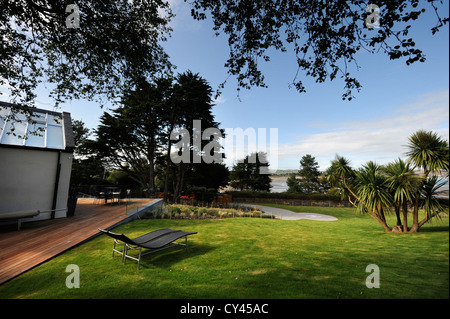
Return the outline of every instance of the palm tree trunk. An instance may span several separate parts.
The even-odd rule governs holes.
[[[344,185],[347,189],[355,198],[355,199],[359,200],[359,198],[348,186],[346,182],[345,176],[343,179],[343,183]]]
[[[377,216],[378,215],[374,212],[372,213],[368,212],[369,217],[370,216],[383,226],[383,227],[385,230],[385,232],[392,232],[391,228],[387,225],[386,221]]]
[[[418,223],[418,227],[417,232],[418,230],[418,228],[419,230],[422,225],[423,227],[423,225],[434,217],[438,215],[436,213],[432,213],[432,214],[428,216],[428,215],[421,221]]]
[[[356,208],[357,207],[356,203],[351,200],[351,196],[349,194],[348,198],[349,204],[350,202],[352,206]]]
[[[420,195],[419,193],[415,199],[413,214],[413,224],[410,230],[410,232],[418,232],[421,226],[427,221],[428,221],[428,216],[426,217],[424,221],[422,221],[419,225],[419,216],[418,218],[420,199]],[[430,172],[427,168],[428,167],[424,167],[424,181],[426,181],[428,176]]]
[[[395,212],[397,220],[397,226],[401,226],[402,224],[402,222],[400,216],[400,205],[394,204],[395,208]]]
[[[413,224],[410,230],[410,232],[418,232],[419,228],[418,214],[419,212],[419,203],[420,199],[419,195],[418,195],[415,200],[414,204],[413,213]]]
[[[408,204],[405,200],[403,203],[403,232],[407,232],[408,231],[407,226],[407,218],[408,208]]]

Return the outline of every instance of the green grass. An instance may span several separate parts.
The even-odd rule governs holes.
[[[133,237],[157,229],[167,227],[199,232],[189,238],[189,253],[177,248],[143,257],[140,272],[135,261],[127,261],[126,265],[122,264],[119,256],[111,257],[112,239],[104,235],[71,250],[1,286],[0,298],[287,298],[449,298],[449,224],[446,218],[443,222],[424,226],[418,234],[388,234],[368,216],[356,216],[354,208],[290,207],[276,205],[280,207],[298,211],[328,214],[337,217],[338,221],[330,222],[305,220],[289,221],[254,218],[237,218],[206,220],[137,220],[114,229]],[[80,289],[66,289],[65,280],[68,275],[65,271],[67,264],[77,264],[80,269]],[[377,264],[380,270],[380,288],[367,289],[365,283],[368,274],[365,270],[368,264]]]

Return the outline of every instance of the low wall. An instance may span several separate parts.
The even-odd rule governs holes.
[[[298,206],[307,206],[330,207],[353,207],[348,201],[342,201],[320,200],[309,200],[291,199],[269,198],[259,198],[237,197],[233,197],[233,202],[242,203],[269,203],[285,205]]]
[[[134,216],[135,220],[137,218],[143,218],[145,214],[152,211],[157,208],[162,206],[163,202],[163,199],[155,199],[155,200],[143,206],[139,207],[138,207],[137,211],[134,209],[127,212],[127,215],[132,216]]]

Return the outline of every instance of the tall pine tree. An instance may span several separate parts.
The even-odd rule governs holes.
[[[267,173],[267,168],[269,164],[267,160],[267,154],[262,152],[257,152],[245,157],[245,159],[234,165],[230,175],[230,185],[234,188],[242,190],[263,191],[270,191],[271,185],[271,180],[269,175],[263,173]]]
[[[321,174],[319,170],[319,166],[317,162],[314,157],[308,154],[301,158],[300,163],[300,168],[298,172],[299,179],[293,174],[289,177],[287,183],[289,187],[288,191],[291,192],[307,193],[311,193],[320,191],[321,185],[319,178]]]

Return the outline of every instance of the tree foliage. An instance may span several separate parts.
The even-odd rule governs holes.
[[[202,155],[203,145],[211,141],[203,140],[197,145],[194,140],[194,135],[199,134],[200,140],[204,130],[211,127],[218,128],[219,124],[215,120],[211,110],[212,106],[212,90],[207,81],[197,74],[187,71],[174,78],[161,78],[149,83],[145,81],[141,81],[135,90],[131,90],[125,93],[121,100],[121,105],[110,113],[105,112],[100,119],[101,123],[96,131],[97,137],[97,148],[98,154],[109,168],[123,170],[151,194],[154,194],[158,185],[164,189],[166,201],[168,192],[173,193],[173,197],[176,201],[187,186],[198,186],[200,179],[215,189],[226,184],[227,172],[223,171],[222,165],[205,165],[201,162],[197,163],[193,162],[193,154]],[[222,177],[214,183],[205,181],[210,175],[216,173]],[[182,128],[188,136],[178,135],[179,140],[174,140],[173,133]],[[194,119],[201,122],[201,131],[197,132],[193,124]],[[173,149],[172,144],[179,146],[182,149]]]
[[[270,191],[271,185],[271,180],[266,171],[269,166],[267,159],[267,154],[262,152],[257,152],[246,156],[245,158],[239,161],[233,167],[230,174],[230,186],[234,188],[242,190],[263,191]]]
[[[289,188],[288,191],[291,192],[310,193],[317,192],[321,190],[321,184],[319,178],[321,174],[319,170],[319,166],[317,162],[314,157],[309,154],[307,154],[301,158],[300,163],[300,168],[298,172],[299,179],[295,175],[291,175],[288,179],[287,184]]]
[[[144,78],[148,79],[169,70],[171,66],[167,55],[160,44],[170,32],[168,23],[173,15],[167,1],[161,0],[142,0],[132,1],[122,0],[109,2],[93,0],[82,0],[76,1],[79,11],[67,10],[72,2],[60,0],[36,0],[32,1],[20,0],[0,0],[0,84],[9,88],[14,103],[33,106],[37,85],[43,81],[54,85],[51,93],[57,104],[67,99],[79,98],[83,97],[91,99],[100,96],[113,99],[121,95],[123,90],[134,86],[137,80]],[[70,27],[73,14],[79,15],[79,27]]]
[[[393,204],[397,219],[397,226],[401,228],[403,222],[403,232],[407,232],[407,222],[408,206],[412,206],[414,203],[414,198],[418,196],[418,192],[423,182],[423,178],[420,176],[415,174],[412,165],[399,158],[399,159],[393,162],[389,163],[382,169],[387,176],[388,187],[391,193],[393,200]],[[400,218],[400,211],[402,211],[402,218]]]
[[[112,114],[105,112],[100,119],[101,123],[96,131],[99,155],[110,169],[120,169],[126,172],[144,188],[149,189],[151,193],[154,188],[154,162],[165,137],[164,132],[164,118],[167,108],[166,101],[167,87],[171,85],[169,80],[159,79],[152,83],[142,81],[135,90],[125,92],[121,100],[121,106],[112,111]]]
[[[448,141],[445,140],[437,135],[437,133],[430,131],[420,130],[409,136],[408,150],[406,154],[409,158],[411,162],[415,164],[419,168],[423,169],[426,177],[431,173],[438,173],[442,170],[446,171],[448,176],[449,168],[449,150]]]
[[[102,162],[95,154],[95,143],[91,138],[92,131],[85,127],[85,123],[80,120],[72,120],[75,148],[70,181],[71,189],[75,192],[89,192],[82,187],[88,185],[102,184],[104,181],[104,176],[105,170]]]
[[[390,211],[391,206],[393,203],[391,194],[387,186],[388,183],[387,178],[382,172],[380,166],[373,162],[369,162],[363,166],[363,167],[356,171],[357,187],[358,201],[359,199],[358,211],[369,214],[373,218],[376,220],[388,231],[391,229],[387,226],[386,216]]]
[[[436,12],[436,25],[430,27],[433,34],[448,22],[448,17],[441,17],[437,5],[443,1],[431,0],[423,1],[415,0],[380,0],[375,2],[381,12],[379,28],[369,28],[366,23],[373,11],[366,12],[368,1],[362,0],[345,1],[337,0],[330,1],[312,0],[240,0],[236,1],[220,0],[193,0],[192,5],[192,16],[199,20],[206,19],[210,15],[213,21],[216,34],[222,32],[227,35],[230,52],[226,65],[231,75],[236,76],[240,87],[247,88],[254,86],[266,87],[264,75],[260,68],[261,61],[270,61],[270,49],[285,52],[289,50],[294,52],[297,60],[297,71],[291,84],[300,92],[307,91],[298,72],[303,71],[320,83],[340,77],[345,83],[343,99],[352,99],[354,90],[360,91],[361,84],[353,74],[354,69],[359,69],[356,59],[357,52],[366,51],[371,53],[382,52],[388,55],[391,60],[405,58],[408,65],[417,61],[424,62],[425,57],[422,51],[416,47],[414,40],[408,36],[411,25],[427,8]],[[418,5],[425,1],[426,5]]]
[[[201,164],[200,157],[203,156],[204,146],[209,143],[216,144],[210,151],[219,153],[221,147],[216,143],[218,139],[208,140],[203,140],[204,131],[209,128],[219,128],[219,124],[212,113],[212,89],[209,83],[197,73],[189,71],[177,75],[173,88],[172,104],[178,111],[169,127],[186,129],[190,137],[186,139],[182,133],[177,144],[182,145],[182,150],[175,150],[180,155],[187,155],[186,157],[181,156],[181,160],[177,163],[177,177],[174,190],[174,200],[178,200],[186,186],[186,173]],[[169,146],[167,154],[168,158],[172,151]],[[200,127],[194,126],[194,121],[198,121]],[[167,185],[164,193],[168,192]],[[200,159],[197,164],[195,158]],[[167,166],[166,174],[170,166]],[[223,136],[223,130],[218,130],[220,131]],[[219,155],[221,160],[223,155]],[[169,157],[166,162],[169,163]]]
[[[357,196],[355,193],[355,188],[356,176],[355,172],[350,165],[350,160],[349,160],[342,156],[336,155],[335,159],[331,161],[331,166],[326,170],[325,175],[327,180],[331,187],[337,189],[342,199],[347,199],[352,205],[356,206]]]

